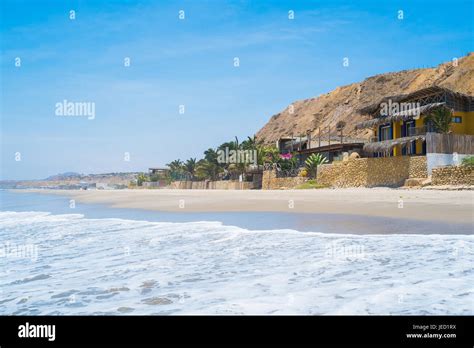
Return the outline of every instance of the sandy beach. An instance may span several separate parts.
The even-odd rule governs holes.
[[[267,212],[339,214],[410,219],[433,221],[474,224],[474,191],[406,190],[383,188],[337,189],[263,191],[200,190],[92,190],[88,191],[64,190],[14,190],[18,192],[34,192],[66,196],[82,203],[104,204],[110,207],[140,209],[169,212]]]

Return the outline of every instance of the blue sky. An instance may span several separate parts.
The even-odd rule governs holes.
[[[2,0],[0,24],[1,64],[1,179],[33,179],[67,171],[90,173],[145,170],[151,166],[161,166],[177,158],[201,157],[203,151],[237,136],[241,139],[254,134],[274,115],[296,100],[309,98],[375,74],[413,68],[433,66],[473,50],[473,1],[467,1],[263,1],[42,1]],[[96,118],[90,121],[85,117],[60,117],[55,115],[55,103],[65,100],[77,102],[95,102]],[[124,57],[131,57],[131,67],[124,67]],[[69,20],[70,9],[76,11],[76,20]],[[288,10],[294,10],[295,20],[288,20]],[[349,67],[342,67],[343,57],[349,57]],[[179,10],[185,10],[185,20],[178,19]],[[21,57],[21,67],[15,67],[15,57]],[[240,57],[240,67],[234,67],[234,57]],[[185,114],[179,114],[179,105],[185,105]],[[124,152],[130,153],[130,161],[124,161]],[[397,18],[399,9],[403,11],[403,21]],[[17,152],[21,153],[21,161],[14,160]]]

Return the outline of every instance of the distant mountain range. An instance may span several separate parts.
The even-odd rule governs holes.
[[[59,174],[53,175],[41,180],[8,180],[0,181],[0,188],[6,189],[17,188],[59,188],[59,187],[84,184],[94,184],[98,183],[107,185],[112,187],[117,185],[122,186],[128,186],[129,182],[136,179],[138,173],[120,173],[122,172],[114,173],[92,174],[82,174],[74,172],[66,172]]]
[[[49,181],[54,180],[65,180],[75,178],[79,179],[85,175],[79,173],[73,172],[65,172],[67,173],[58,174],[47,177],[45,180]]]
[[[284,110],[270,118],[268,122],[256,135],[257,139],[267,144],[273,143],[281,137],[293,136],[300,136],[310,129],[312,136],[317,136],[319,127],[326,132],[328,126],[334,130],[336,125],[340,121],[345,122],[344,134],[358,138],[369,138],[373,133],[369,130],[355,131],[354,125],[366,118],[357,112],[364,107],[379,102],[383,97],[410,93],[426,87],[437,86],[448,88],[454,91],[474,96],[474,55],[471,51],[467,56],[460,58],[456,61],[444,63],[434,68],[415,69],[377,75],[368,78],[363,81],[337,88],[329,93],[305,100],[296,101]]]

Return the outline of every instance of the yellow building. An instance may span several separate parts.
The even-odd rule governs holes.
[[[363,147],[366,155],[375,157],[386,156],[413,155],[425,155],[427,151],[427,133],[435,132],[433,125],[425,122],[425,116],[438,108],[447,108],[452,110],[452,121],[450,127],[450,134],[467,135],[474,135],[474,97],[456,92],[440,87],[430,87],[405,95],[386,97],[379,102],[359,111],[364,114],[369,115],[372,119],[357,124],[355,129],[371,128],[375,136]],[[466,149],[465,153],[472,153],[472,149]]]

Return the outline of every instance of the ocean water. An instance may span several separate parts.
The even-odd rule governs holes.
[[[117,217],[107,208],[94,206],[82,207],[72,214],[64,206],[64,198],[1,192],[0,235],[0,315],[33,315],[244,314],[474,314],[474,236],[467,234],[353,234],[349,227],[337,233],[327,233],[327,223],[318,226],[323,230],[303,231],[275,226],[275,222],[265,221],[274,217],[265,215],[257,223],[235,226],[221,221],[199,220],[193,215],[174,222],[163,220],[178,216],[154,214],[155,219],[142,219],[152,213],[128,211]],[[239,221],[256,220],[253,214],[241,214],[234,218]]]

